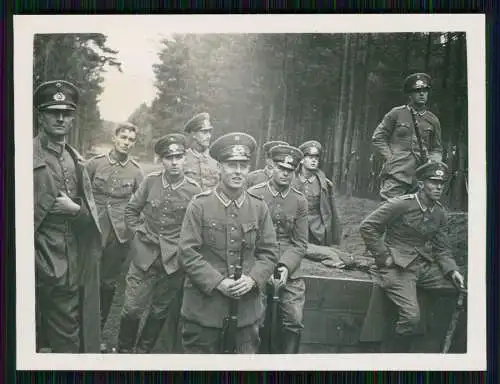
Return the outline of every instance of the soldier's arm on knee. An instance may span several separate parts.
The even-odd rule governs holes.
[[[444,212],[441,224],[432,241],[433,251],[436,261],[440,267],[444,275],[447,276],[454,271],[458,271],[459,269],[453,256],[450,242],[448,237],[447,228],[447,216]]]
[[[299,205],[292,230],[291,242],[294,246],[286,250],[281,257],[279,263],[285,265],[291,276],[300,265],[302,259],[305,255],[307,249],[308,235],[307,199],[303,199],[299,200]]]

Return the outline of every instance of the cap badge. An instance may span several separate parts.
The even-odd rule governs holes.
[[[439,170],[435,170],[437,171],[435,172],[437,176],[444,176],[444,172],[443,171],[438,169]]]
[[[309,151],[310,154],[318,154],[319,152],[319,151],[317,147],[311,147]]]
[[[64,101],[66,98],[64,94],[60,92],[56,92],[58,93],[54,94],[53,99],[56,101]]]
[[[179,145],[177,144],[171,144],[169,147],[169,151],[174,152],[179,150]]]
[[[232,155],[235,156],[244,156],[245,154],[245,147],[242,145],[235,145],[232,150]]]
[[[240,140],[240,136],[239,135],[235,135],[234,137],[235,141],[239,141]]]
[[[415,85],[418,87],[423,87],[425,83],[424,82],[424,81],[419,79],[419,80],[416,81]]]
[[[293,163],[293,159],[292,156],[288,155],[286,157],[285,155],[284,162],[287,163]]]

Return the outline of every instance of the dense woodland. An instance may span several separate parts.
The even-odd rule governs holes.
[[[377,176],[382,162],[372,154],[371,135],[384,114],[393,107],[407,102],[402,90],[402,81],[409,73],[426,71],[434,78],[429,107],[441,120],[445,159],[453,172],[446,203],[453,209],[467,210],[467,64],[465,33],[416,33],[378,34],[238,34],[174,35],[163,41],[158,63],[152,64],[156,80],[157,96],[151,103],[138,106],[129,119],[143,129],[136,151],[146,159],[152,159],[152,147],[157,138],[169,132],[182,129],[183,123],[196,112],[207,111],[212,115],[215,137],[233,130],[251,133],[261,145],[269,139],[284,139],[294,146],[311,139],[321,141],[325,151],[322,168],[335,183],[339,193],[374,198],[378,188]],[[119,53],[107,47],[105,35],[38,35],[35,39],[34,87],[43,81],[59,77],[74,81],[83,91],[85,103],[80,115],[79,128],[70,140],[85,153],[95,140],[109,134],[99,129],[99,114],[96,101],[102,89],[102,71],[111,66],[119,67]],[[263,166],[263,154],[257,153],[253,167]]]

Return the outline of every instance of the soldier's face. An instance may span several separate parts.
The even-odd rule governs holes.
[[[73,126],[76,115],[76,111],[70,110],[46,109],[39,112],[38,117],[38,122],[40,127],[47,135],[55,137],[62,137],[67,136],[70,130]]]
[[[307,155],[305,156],[304,157],[302,163],[305,169],[313,171],[318,169],[319,163],[319,156],[315,155]]]
[[[112,139],[114,146],[116,152],[124,154],[128,154],[134,146],[136,142],[136,134],[133,130],[123,129],[114,135]]]
[[[228,188],[233,189],[239,189],[244,187],[246,180],[248,174],[250,169],[250,165],[248,160],[228,160],[219,163],[219,167],[221,180],[224,185]]]
[[[183,174],[183,169],[185,158],[184,154],[178,154],[174,155],[169,155],[162,157],[162,162],[166,172],[166,176],[174,177],[179,176]]]
[[[283,167],[277,164],[276,164],[273,170],[273,182],[279,187],[285,187],[289,186],[292,180],[293,174],[293,170]]]
[[[192,137],[195,143],[203,149],[205,149],[209,147],[211,138],[212,136],[212,130],[210,129],[206,129],[198,131],[192,135]]]
[[[441,197],[444,190],[445,183],[443,181],[439,180],[428,179],[424,181],[419,181],[420,188],[424,193],[427,197],[429,199],[433,201],[439,201]]]
[[[414,90],[410,95],[410,99],[413,104],[418,105],[424,105],[427,103],[428,99],[428,89],[423,88],[423,89],[418,90]]]

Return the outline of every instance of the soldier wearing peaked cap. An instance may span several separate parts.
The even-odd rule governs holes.
[[[408,104],[394,108],[388,112],[373,133],[372,140],[374,151],[385,160],[380,175],[381,180],[380,195],[383,200],[408,193],[416,188],[415,170],[422,162],[431,161],[441,161],[442,157],[441,130],[439,119],[431,112],[427,110],[428,95],[431,88],[431,79],[429,75],[424,73],[415,73],[408,76],[404,81],[403,89],[408,96]]]
[[[301,333],[304,327],[303,320],[303,309],[305,301],[305,283],[299,271],[301,262],[306,252],[308,237],[308,210],[306,197],[291,185],[295,170],[304,156],[298,148],[286,145],[278,145],[271,148],[270,155],[274,163],[272,176],[270,180],[249,188],[249,192],[261,196],[268,206],[276,233],[279,253],[278,271],[280,272],[280,279],[270,279],[270,286],[278,285],[280,289],[280,320],[282,332],[278,335],[272,335],[272,340],[280,340],[277,353],[298,353]]]
[[[185,353],[221,353],[221,334],[225,334],[224,324],[234,304],[233,300],[237,300],[237,326],[234,340],[236,353],[256,353],[260,344],[258,329],[258,325],[264,309],[261,297],[261,293],[271,275],[278,260],[275,233],[267,205],[263,200],[245,189],[246,178],[249,171],[249,161],[256,147],[255,140],[249,135],[237,132],[222,136],[212,143],[209,153],[217,160],[221,177],[219,183],[213,190],[205,191],[194,198],[189,204],[182,227],[179,245],[181,263],[187,275],[185,283],[181,313],[184,318],[182,336]],[[241,279],[233,279],[235,272],[239,271],[241,266]]]
[[[33,141],[34,215],[36,282],[37,338],[37,348],[49,348],[55,353],[99,352],[100,346],[99,259],[101,254],[101,231],[90,180],[83,159],[77,151],[66,143],[66,138],[74,124],[79,95],[77,87],[67,81],[57,80],[43,83],[35,90],[33,99],[37,114],[39,132]]]
[[[151,173],[146,177],[130,200],[125,211],[125,220],[126,226],[132,237],[129,254],[132,260],[126,278],[125,297],[121,315],[118,343],[118,352],[123,353],[133,352],[142,315],[149,312],[138,339],[136,349],[136,353],[150,353],[170,311],[179,311],[179,307],[173,308],[180,303],[184,273],[179,267],[178,256],[178,245],[181,226],[187,206],[192,197],[202,191],[195,181],[184,176],[183,165],[185,158],[185,135],[173,133],[162,137],[155,145],[155,151],[162,160],[164,170]],[[176,323],[167,333],[175,341],[177,327]]]
[[[217,184],[219,177],[217,166],[217,162],[211,157],[208,151],[212,135],[213,127],[210,121],[210,115],[205,112],[196,115],[189,120],[184,127],[184,131],[190,136],[191,146],[186,150],[185,174],[199,183],[203,190],[211,189]]]
[[[288,145],[288,143],[281,141],[267,141],[262,147],[265,155],[265,159],[266,163],[264,168],[253,171],[249,173],[247,180],[247,187],[249,188],[254,185],[264,182],[268,181],[272,176],[273,162],[270,153],[271,148],[277,145]]]
[[[101,331],[105,325],[114,296],[118,279],[127,253],[130,240],[126,233],[124,215],[126,206],[132,195],[138,188],[144,177],[143,172],[139,164],[130,158],[130,153],[136,142],[139,127],[127,122],[117,124],[112,140],[114,146],[109,152],[98,155],[89,160],[87,168],[91,180],[102,232],[102,240],[103,250],[100,269],[101,287],[100,293],[101,305]],[[103,345],[101,350],[105,351],[107,347]]]
[[[420,310],[417,297],[417,288],[430,289],[452,287],[451,281],[457,288],[464,289],[464,279],[459,271],[452,254],[447,232],[447,219],[445,210],[439,202],[447,177],[447,167],[442,163],[436,162],[423,165],[416,170],[419,191],[415,194],[405,195],[390,199],[367,217],[361,224],[360,231],[367,248],[374,256],[380,272],[380,285],[389,299],[396,306],[398,314],[395,329],[397,337],[396,350],[391,352],[409,352],[413,338],[420,322]]]
[[[307,197],[308,205],[309,242],[320,245],[326,245],[339,244],[341,237],[341,226],[337,211],[332,183],[319,168],[319,163],[321,158],[322,148],[321,144],[316,141],[312,140],[306,142],[298,147],[303,152],[304,157],[296,172],[292,185],[299,190]]]

